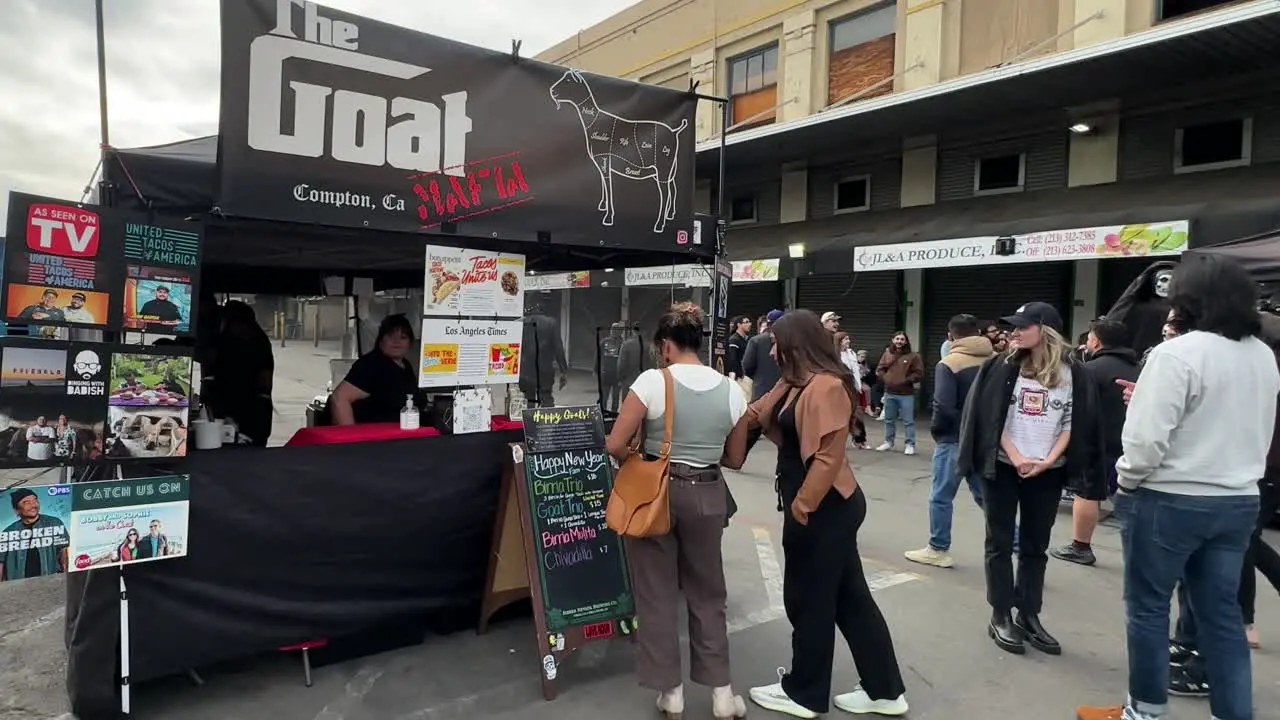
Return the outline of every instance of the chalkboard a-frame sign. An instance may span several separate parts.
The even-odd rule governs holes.
[[[489,619],[500,607],[531,596],[541,665],[539,669],[545,699],[555,698],[560,661],[586,642],[631,636],[635,629],[634,606],[623,542],[605,523],[605,508],[612,486],[612,467],[604,447],[603,424],[599,406],[528,409],[524,416],[526,443],[510,445],[511,455],[504,474],[479,627],[480,633],[486,632]]]

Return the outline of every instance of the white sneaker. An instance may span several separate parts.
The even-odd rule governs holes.
[[[656,703],[658,711],[671,720],[680,720],[684,710],[683,693],[683,686],[679,685],[672,690],[659,693]]]
[[[909,444],[904,447],[904,455],[911,456],[916,454],[916,450],[914,445]]]
[[[936,549],[927,545],[924,549],[906,551],[903,556],[910,561],[921,564],[944,568],[950,568],[954,566],[954,561],[951,555],[946,551]]]
[[[837,695],[834,699],[834,703],[837,708],[855,714],[874,714],[890,716],[899,716],[904,715],[910,710],[904,694],[892,700],[872,700],[859,685],[853,692]]]
[[[812,711],[800,705],[791,699],[782,688],[781,682],[770,685],[750,688],[749,696],[755,703],[766,709],[804,719],[809,720],[819,717],[818,713]],[[785,674],[785,669],[779,668],[778,673],[780,681]]]
[[[731,686],[713,688],[712,697],[713,717],[717,720],[735,720],[746,716],[746,707],[742,697],[734,694]]]
[[[876,448],[877,451],[882,452],[889,451],[893,449],[893,444],[888,442],[884,442]]]

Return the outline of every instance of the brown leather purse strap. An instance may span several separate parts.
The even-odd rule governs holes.
[[[659,457],[665,460],[670,456],[674,411],[674,383],[672,374],[668,368],[664,368],[660,371],[663,373],[665,397],[664,420],[664,437]]]

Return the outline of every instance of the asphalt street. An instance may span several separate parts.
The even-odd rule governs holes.
[[[1094,541],[1099,564],[1088,569],[1050,559],[1044,621],[1065,645],[1062,657],[1005,655],[987,639],[980,513],[964,493],[957,503],[953,550],[958,566],[943,570],[911,564],[901,554],[926,543],[930,445],[922,439],[918,456],[850,450],[850,457],[869,501],[869,514],[858,540],[869,576],[892,631],[914,718],[925,720],[1000,718],[1072,718],[1076,704],[1118,704],[1126,687],[1121,565],[1118,530],[1104,525]],[[502,720],[652,719],[655,715],[651,694],[637,687],[631,674],[632,647],[616,640],[588,646],[560,668],[562,695],[552,703],[541,700],[533,626],[526,616],[495,625],[484,637],[470,632],[428,637],[423,645],[316,669],[314,686],[306,689],[297,656],[275,655],[206,671],[202,688],[181,677],[135,687],[134,716],[146,720],[438,720],[482,717]],[[776,669],[789,663],[790,627],[781,610],[780,525],[772,484],[773,450],[762,442],[742,472],[729,475],[740,509],[724,539],[735,684],[744,694],[748,686],[776,681]],[[65,692],[61,578],[0,584],[0,720],[70,720]],[[1263,647],[1254,653],[1256,718],[1280,718],[1280,599],[1263,580],[1257,609]],[[858,680],[846,647],[837,645],[835,693],[852,688]],[[711,718],[709,691],[687,688],[686,718]],[[1209,718],[1206,701],[1174,699],[1171,719]],[[1069,515],[1064,508],[1054,534],[1056,543],[1070,540]],[[291,380],[299,397],[315,391],[313,377]],[[309,345],[296,350],[299,361],[314,365],[318,356]],[[566,399],[586,398],[587,388],[572,388]],[[752,718],[775,717],[760,708],[748,707]],[[871,441],[881,438],[879,424],[870,424]]]

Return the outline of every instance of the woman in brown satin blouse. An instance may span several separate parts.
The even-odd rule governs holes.
[[[784,605],[793,629],[791,670],[779,669],[780,682],[750,690],[752,700],[765,708],[802,718],[813,718],[829,710],[836,627],[840,630],[852,652],[862,684],[834,699],[836,706],[849,712],[894,715],[906,714],[908,707],[889,629],[869,589],[857,548],[857,533],[867,513],[866,498],[857,483],[845,453],[856,405],[851,377],[817,316],[806,310],[789,312],[773,325],[773,353],[782,375],[775,388],[750,406],[744,421],[759,426],[778,447],[776,479],[780,510],[785,512],[782,543],[785,558]]]

